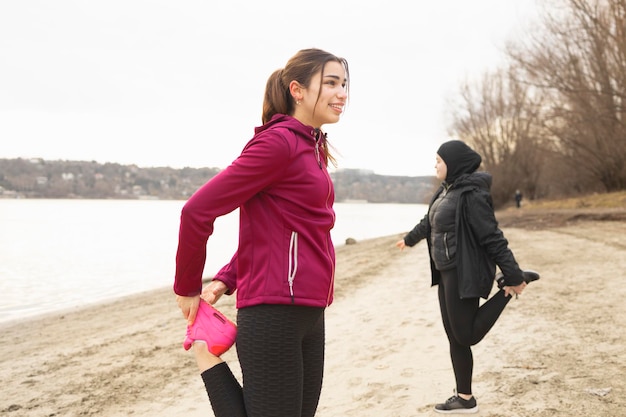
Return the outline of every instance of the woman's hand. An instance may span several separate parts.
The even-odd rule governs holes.
[[[218,280],[213,280],[204,288],[200,297],[207,303],[212,305],[216,303],[223,294],[227,292],[228,288],[222,281]]]
[[[406,245],[403,239],[396,242],[395,246],[402,250],[406,247]]]
[[[504,286],[503,288],[505,292],[505,296],[510,296],[515,295],[516,297],[522,293],[527,284],[526,282],[522,282],[520,285],[514,286]]]
[[[200,295],[189,297],[184,296],[176,295],[176,300],[179,307],[184,317],[188,320],[188,325],[192,325],[195,320],[197,312],[199,307],[200,299]]]

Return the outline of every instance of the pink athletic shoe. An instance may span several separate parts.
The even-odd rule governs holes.
[[[183,343],[184,350],[189,350],[195,340],[199,340],[204,341],[207,345],[209,352],[216,356],[220,356],[230,348],[235,342],[237,330],[236,325],[225,317],[224,315],[209,304],[201,300],[195,321],[191,326],[187,326],[186,338]]]

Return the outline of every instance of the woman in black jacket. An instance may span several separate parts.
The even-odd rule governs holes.
[[[437,177],[442,183],[430,202],[428,213],[396,246],[403,250],[405,246],[412,247],[423,239],[427,240],[431,267],[432,285],[438,285],[438,295],[443,324],[450,344],[450,353],[456,381],[456,394],[443,403],[435,405],[435,411],[442,413],[473,413],[479,411],[471,388],[473,364],[471,347],[479,342],[491,329],[513,295],[521,294],[528,283],[539,278],[538,274],[520,269],[496,220],[490,193],[492,176],[485,172],[476,172],[482,161],[481,156],[461,141],[453,140],[442,144],[437,152],[435,169]],[[480,297],[487,299],[492,288],[497,265],[504,276],[498,282],[499,291],[479,307]]]

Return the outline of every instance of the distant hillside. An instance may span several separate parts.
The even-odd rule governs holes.
[[[135,165],[123,165],[112,163],[103,164],[92,161],[73,161],[33,159],[19,159],[0,159],[0,198],[75,198],[98,199],[186,199],[203,184],[219,172],[220,168],[189,168],[177,169],[166,167],[141,168]],[[336,171],[332,173],[336,194],[336,201],[365,201],[373,203],[427,203],[435,188],[436,182],[435,177],[413,177],[377,175],[370,171],[349,169]]]
[[[434,176],[409,177],[405,176],[387,176],[375,174],[370,171],[348,169],[350,170],[339,170],[331,174],[335,187],[336,201],[355,200],[365,200],[372,203],[403,203],[424,204],[428,203],[439,183]]]

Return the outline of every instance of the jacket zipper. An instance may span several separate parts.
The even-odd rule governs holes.
[[[313,132],[315,144],[314,151],[317,162],[320,169],[324,169],[323,168],[321,160],[319,147],[319,143],[322,137],[323,136],[325,140],[327,136],[326,133],[321,133],[323,132],[319,129],[315,129]]]
[[[333,224],[335,220],[334,213],[328,203],[330,198],[331,191],[333,186],[332,181],[329,174],[326,170],[325,177],[327,181],[327,188],[328,192],[326,200],[327,209],[333,213]],[[326,303],[327,307],[330,303],[330,301],[332,294],[332,289],[334,286],[334,282],[335,272],[334,263],[331,262],[331,278],[328,290],[327,298]],[[330,261],[332,257],[329,248],[327,245],[326,250],[326,254]]]
[[[450,260],[449,247],[448,249],[447,237],[448,233],[446,232],[445,232],[443,237],[444,243],[445,252],[447,260]]]
[[[314,151],[317,162],[320,169],[323,170],[324,168],[321,159],[319,147],[320,141],[322,138],[322,136],[325,141],[327,138],[327,134],[322,132],[320,129],[315,129],[312,133],[314,137],[315,142]],[[327,295],[326,304],[328,307],[332,294],[332,289],[334,285],[334,278],[335,270],[333,265],[332,267],[331,274],[331,278],[329,286]],[[331,210],[328,204],[332,187],[332,181],[328,172],[325,172],[325,177],[327,181],[328,187],[327,186],[328,192],[326,200],[327,209]],[[329,259],[331,259],[331,255],[328,246],[326,248],[326,254]],[[292,294],[292,304],[293,302],[293,292]],[[292,283],[289,287],[292,288]],[[334,217],[333,220],[334,223]]]

